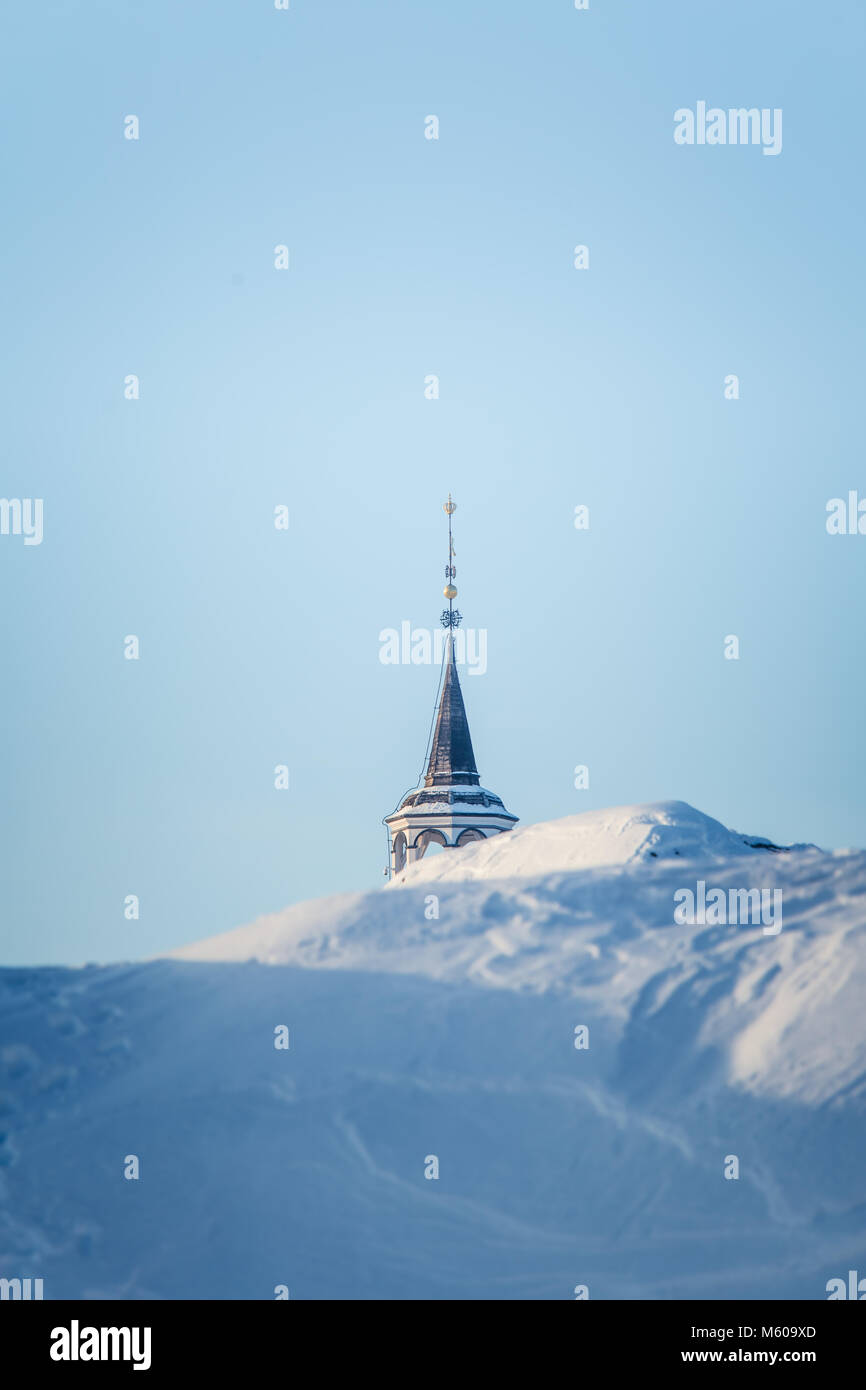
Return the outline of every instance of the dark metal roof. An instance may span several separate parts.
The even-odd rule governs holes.
[[[467,718],[455,663],[453,639],[449,633],[445,674],[425,781],[425,787],[452,785],[478,785],[480,780],[475,761]]]

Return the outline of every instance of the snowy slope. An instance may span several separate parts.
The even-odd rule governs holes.
[[[827,1279],[866,1266],[866,1024],[866,854],[758,850],[680,802],[574,818],[517,832],[418,865],[416,883],[304,904],[177,952],[174,959],[105,968],[0,971],[0,1275],[46,1278],[46,1296],[267,1298],[284,1282],[294,1298],[570,1298],[575,1285],[588,1283],[591,1297],[823,1297]],[[785,910],[778,936],[752,926],[674,925],[674,892],[700,879],[720,888],[780,887]],[[141,1158],[141,1181],[123,1181],[124,1156]],[[284,1023],[291,1031],[291,1050],[274,1050],[274,1029]],[[722,1176],[728,1155],[739,1157],[739,1180]],[[579,1025],[589,1027],[589,1049],[573,1046]],[[439,1179],[424,1179],[429,1155],[439,1159]]]

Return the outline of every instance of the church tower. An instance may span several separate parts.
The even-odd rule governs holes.
[[[455,657],[455,632],[463,618],[453,605],[458,592],[453,582],[456,575],[451,519],[457,507],[450,497],[443,507],[448,517],[449,546],[444,595],[449,602],[440,619],[446,634],[440,697],[423,785],[409,793],[384,821],[389,833],[391,875],[400,874],[406,866],[422,858],[431,842],[450,849],[512,829],[518,818],[508,812],[500,798],[480,785]]]

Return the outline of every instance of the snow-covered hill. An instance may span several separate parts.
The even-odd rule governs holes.
[[[0,1276],[44,1277],[46,1296],[270,1298],[283,1283],[295,1298],[568,1298],[584,1283],[593,1298],[768,1297],[823,1298],[827,1279],[866,1267],[866,1022],[866,853],[764,848],[677,802],[570,817],[426,860],[387,890],[309,902],[150,963],[75,970],[5,970],[0,980]],[[675,895],[702,882],[710,890],[781,890],[781,931],[754,925],[675,924]],[[140,1180],[123,1180],[125,1157],[140,1158]],[[285,1025],[292,1046],[274,1048],[275,1030]]]

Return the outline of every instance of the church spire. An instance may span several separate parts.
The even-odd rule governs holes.
[[[458,593],[453,581],[456,576],[452,529],[452,518],[456,505],[450,495],[444,509],[448,517],[448,562],[445,569],[446,585],[443,592],[448,601],[448,609],[443,611],[440,620],[448,632],[445,656],[445,671],[424,786],[478,785],[480,780],[475,761],[467,718],[456,665],[454,647],[454,633],[463,617],[452,605]]]
[[[480,785],[455,658],[455,632],[462,619],[453,602],[456,596],[452,517],[457,507],[450,495],[444,509],[448,517],[448,558],[444,596],[449,603],[439,619],[447,631],[443,678],[424,784],[405,795],[396,810],[384,818],[389,840],[389,875],[401,875],[405,867],[421,859],[431,847],[450,851],[512,829],[518,819],[507,811],[500,797]]]

